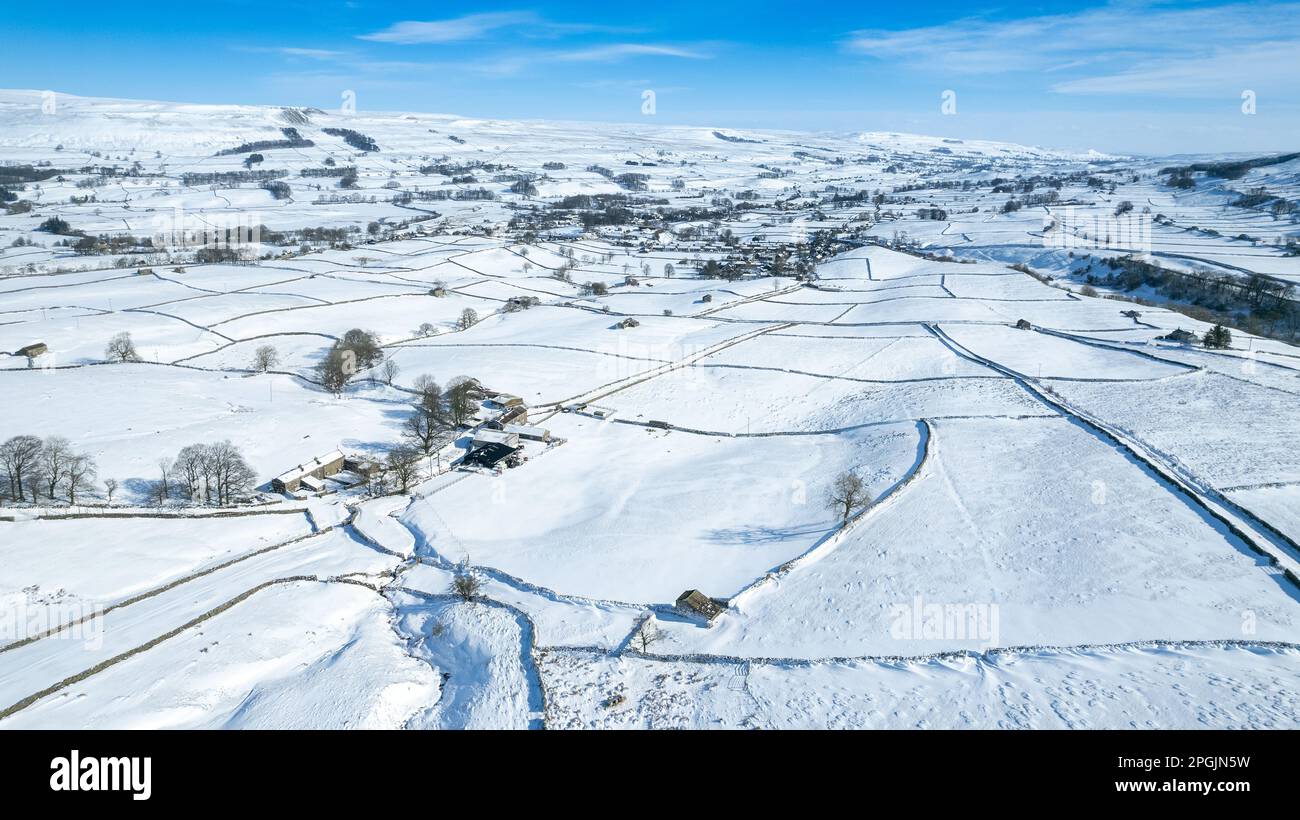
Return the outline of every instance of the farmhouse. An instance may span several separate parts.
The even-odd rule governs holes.
[[[48,351],[48,347],[45,343],[37,342],[25,346],[15,351],[14,356],[23,356],[29,358],[34,358],[40,356]]]
[[[715,599],[710,598],[698,590],[692,589],[682,593],[676,600],[676,607],[681,611],[698,615],[711,622],[724,611],[725,605]]]
[[[313,459],[272,479],[271,484],[272,489],[278,492],[293,493],[305,485],[310,489],[318,491],[324,487],[318,481],[338,473],[344,469],[346,459],[342,453],[336,450]],[[315,479],[309,484],[303,480],[308,478]]]

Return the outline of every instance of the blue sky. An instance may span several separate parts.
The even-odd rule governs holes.
[[[480,117],[639,121],[644,90],[656,91],[655,123],[848,131],[891,130],[1077,148],[1151,153],[1294,150],[1300,142],[1300,2],[1155,2],[978,4],[942,1],[919,3],[657,0],[653,3],[525,2],[510,3],[226,0],[119,3],[66,1],[56,4],[11,4],[4,12],[4,86],[90,95],[205,102],[339,106],[344,90],[355,92],[358,108],[446,112]],[[940,113],[945,90],[956,92],[956,114]],[[1255,114],[1242,113],[1245,91],[1254,92]]]

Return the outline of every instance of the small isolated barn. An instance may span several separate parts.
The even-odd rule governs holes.
[[[35,358],[48,352],[48,347],[45,343],[37,342],[25,346],[15,351],[14,355],[30,358]]]
[[[272,479],[271,484],[272,489],[278,492],[294,492],[304,486],[318,492],[317,486],[323,489],[323,485],[318,484],[319,480],[338,473],[344,469],[346,459],[342,452],[336,450],[313,459]],[[303,482],[305,478],[316,479],[309,484]]]
[[[1197,339],[1195,334],[1177,327],[1175,330],[1160,338],[1164,340],[1175,342],[1182,344],[1189,344],[1194,343]]]
[[[710,623],[724,611],[725,605],[721,602],[707,596],[698,590],[692,589],[684,592],[677,598],[676,605],[677,609],[687,614],[692,614],[702,617]]]
[[[1019,319],[1016,323],[1015,328],[1023,330],[1028,330],[1032,329],[1032,324],[1028,320],[1024,319]]]

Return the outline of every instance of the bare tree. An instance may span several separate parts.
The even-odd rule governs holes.
[[[24,484],[36,472],[42,444],[38,437],[30,435],[19,435],[11,438],[0,445],[0,464],[5,470],[9,485],[11,498],[20,502],[25,500]],[[35,500],[35,491],[32,498]]]
[[[400,493],[407,493],[411,484],[416,480],[420,454],[413,448],[406,445],[399,445],[389,451],[386,458],[386,469]]]
[[[385,360],[380,369],[381,379],[390,387],[399,373],[401,368],[390,358]]]
[[[478,322],[479,318],[477,312],[470,308],[465,308],[462,312],[457,325],[460,330],[467,330]]]
[[[863,481],[857,474],[846,471],[837,476],[827,494],[827,506],[841,516],[843,523],[847,523],[854,513],[866,508],[870,503],[870,499]]]
[[[112,337],[105,349],[105,358],[111,362],[137,362],[141,360],[136,350],[130,333],[123,331]]]
[[[104,481],[107,504],[111,506],[113,501],[113,497],[119,485],[116,479],[110,478]]]
[[[165,501],[169,497],[171,482],[170,476],[173,469],[173,462],[168,458],[164,457],[159,459],[157,463],[161,477],[158,488],[161,499]]]
[[[423,398],[430,395],[436,396],[440,394],[440,389],[435,379],[431,376],[427,374],[421,374],[415,378],[412,386],[417,393]]]
[[[275,347],[268,345],[263,345],[258,347],[255,351],[252,363],[252,369],[257,372],[264,373],[278,366],[280,362],[279,354]]]
[[[666,637],[664,633],[660,631],[652,618],[645,618],[632,637],[632,642],[641,653],[647,653],[652,645],[661,641]]]
[[[77,504],[77,494],[84,490],[89,492],[97,473],[97,467],[92,457],[84,453],[78,453],[71,456],[64,473],[63,486],[70,504]]]
[[[426,456],[431,453],[439,439],[444,428],[442,424],[422,406],[417,406],[404,421],[402,427],[402,436],[411,443],[413,447]]]
[[[44,440],[41,449],[37,467],[49,499],[54,500],[56,490],[64,481],[67,471],[74,456],[70,444],[66,438],[58,437],[49,437]]]

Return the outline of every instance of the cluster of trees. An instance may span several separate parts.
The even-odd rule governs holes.
[[[454,378],[444,390],[431,375],[421,375],[414,380],[415,399],[410,413],[402,424],[402,443],[390,450],[385,460],[385,472],[396,489],[404,493],[416,479],[420,459],[429,457],[440,447],[449,432],[466,423],[473,417],[484,394],[478,381],[468,377]]]
[[[281,148],[310,147],[315,144],[310,140],[303,138],[296,128],[284,126],[281,130],[285,138],[281,140],[263,140],[246,142],[234,147],[218,151],[216,156],[226,156]]]
[[[1233,160],[1217,162],[1196,163],[1179,167],[1167,167],[1160,170],[1160,174],[1168,174],[1172,177],[1189,178],[1193,172],[1200,172],[1209,177],[1225,179],[1239,179],[1252,169],[1286,163],[1300,157],[1300,152],[1288,154],[1260,157],[1243,160]]]
[[[96,465],[91,455],[76,452],[65,438],[52,436],[42,439],[33,435],[18,435],[0,444],[0,465],[7,479],[7,497],[15,502],[37,501],[43,496],[52,501],[64,498],[71,504],[75,504],[79,495],[91,489],[97,473]]]
[[[1206,332],[1203,338],[1203,344],[1206,348],[1215,349],[1227,349],[1231,347],[1232,339],[1231,333],[1228,329],[1221,325],[1216,324],[1212,329]]]
[[[288,183],[277,180],[267,182],[262,185],[263,189],[268,191],[272,195],[273,199],[280,200],[290,199],[292,193],[291,188]]]
[[[154,488],[155,498],[160,504],[172,498],[178,498],[201,504],[229,505],[242,495],[251,491],[256,486],[256,474],[247,463],[240,450],[227,440],[211,444],[194,444],[184,447],[173,460],[163,459],[159,462],[161,477]]]
[[[77,235],[68,222],[60,217],[55,216],[45,219],[36,229],[37,231],[46,232],[57,235]]]
[[[245,171],[210,172],[186,172],[182,174],[181,181],[187,187],[195,187],[207,185],[236,186],[242,183],[260,183],[281,178],[287,176],[289,172],[282,170],[247,170]]]
[[[375,152],[380,150],[378,145],[373,139],[366,135],[351,129],[332,127],[322,128],[322,133],[342,138],[347,144],[360,151]]]
[[[1102,278],[1093,277],[1098,282],[1128,291],[1147,286],[1167,297],[1223,314],[1239,314],[1241,324],[1249,319],[1256,323],[1255,329],[1271,335],[1294,337],[1300,328],[1300,303],[1296,299],[1294,286],[1282,281],[1258,274],[1240,276],[1230,273],[1214,274],[1193,274],[1170,270],[1135,257],[1108,258],[1104,263],[1112,272]]]
[[[381,362],[384,356],[377,337],[372,332],[356,328],[348,331],[341,339],[337,340],[316,368],[316,374],[319,381],[326,390],[335,395],[340,395],[348,383],[357,372],[373,367]]]

